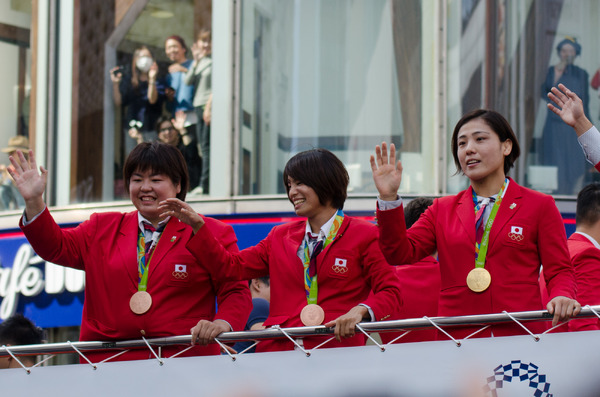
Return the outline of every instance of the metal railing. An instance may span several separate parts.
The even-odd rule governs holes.
[[[357,330],[369,337],[372,332],[403,331],[408,332],[421,329],[436,328],[446,335],[460,347],[461,343],[444,331],[443,327],[454,326],[481,326],[481,329],[466,337],[467,339],[493,324],[516,322],[537,341],[541,336],[532,333],[522,323],[530,321],[551,320],[552,316],[545,310],[531,311],[449,317],[418,318],[375,322],[365,322],[357,325]],[[16,356],[49,355],[72,353],[78,353],[91,364],[95,367],[85,356],[86,352],[101,350],[108,350],[123,351],[145,347],[150,349],[156,357],[162,363],[161,359],[154,351],[152,347],[160,348],[166,346],[191,344],[191,335],[182,335],[169,337],[136,340],[110,341],[70,342],[0,347],[0,357],[12,356],[16,360]],[[293,342],[304,337],[314,336],[333,335],[334,329],[321,325],[317,326],[282,328],[276,326],[263,330],[236,332],[228,332],[220,334],[216,341],[225,350],[224,343],[253,340],[258,341],[267,339],[288,338]],[[574,318],[596,317],[600,318],[600,305],[583,307],[579,315]],[[371,338],[375,345],[385,351],[385,347]],[[311,354],[297,344],[296,346],[308,356]],[[561,323],[546,331],[546,333],[565,324]],[[235,360],[236,354],[226,352]],[[334,337],[331,338],[314,349],[322,346]],[[392,343],[403,336],[403,335],[388,343]],[[40,365],[43,361],[35,365]]]

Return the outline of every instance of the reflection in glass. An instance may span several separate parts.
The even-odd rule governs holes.
[[[421,36],[420,1],[395,2],[381,1],[297,1],[289,2],[271,1],[261,2],[261,7],[251,1],[242,3],[240,173],[240,194],[259,194],[282,193],[281,174],[286,162],[294,153],[316,147],[324,147],[334,152],[345,164],[350,172],[350,192],[374,192],[368,160],[375,145],[383,141],[394,142],[409,159],[413,156],[414,164],[420,164],[421,136]],[[422,189],[423,169],[414,165],[407,174],[414,177],[412,186],[416,192]]]

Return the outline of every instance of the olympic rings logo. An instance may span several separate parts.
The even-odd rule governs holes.
[[[509,233],[508,236],[514,241],[522,241],[524,237],[523,236],[522,234]]]
[[[348,271],[348,269],[347,267],[337,266],[339,265],[336,265],[332,266],[333,271],[337,273],[344,274]]]
[[[186,272],[181,272],[173,271],[172,274],[173,277],[179,279],[184,279],[188,277],[188,273]]]

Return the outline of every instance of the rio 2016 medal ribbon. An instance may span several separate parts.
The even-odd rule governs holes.
[[[475,268],[468,273],[466,281],[468,288],[474,292],[483,292],[491,285],[491,275],[487,269],[485,269],[485,263],[489,242],[490,231],[501,204],[509,182],[509,178],[506,178],[498,194],[484,229],[480,244],[478,245],[476,240],[475,245],[477,255],[475,263]],[[475,206],[475,210],[477,210],[477,198],[473,189],[473,199]]]
[[[324,310],[320,306],[316,304],[309,304],[303,308],[300,315],[300,319],[305,326],[316,326],[322,324],[325,316]]]
[[[491,282],[491,276],[488,270],[484,268],[477,267],[473,269],[468,273],[466,281],[467,281],[467,285],[472,291],[477,292],[482,292],[486,290],[489,286]]]
[[[130,300],[130,308],[133,313],[140,315],[145,313],[149,310],[152,305],[152,297],[148,292],[144,291],[138,291],[134,294],[133,294]]]

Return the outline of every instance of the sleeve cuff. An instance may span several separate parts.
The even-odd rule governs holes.
[[[372,322],[377,320],[376,319],[373,311],[370,306],[366,305],[367,304],[360,303],[359,306],[363,306],[363,307],[367,308],[370,317],[370,321]]]
[[[596,127],[592,126],[590,129],[580,136],[578,137],[578,141],[584,152],[587,161],[594,165],[598,164],[600,161],[600,133]]]
[[[46,209],[46,207],[44,207],[44,209],[33,217],[32,218],[31,220],[27,220],[26,218],[25,209],[23,212],[22,218],[22,222],[23,226],[26,226],[30,224],[36,220]]]
[[[378,206],[379,210],[383,211],[395,209],[399,207],[403,204],[402,198],[398,195],[396,200],[394,201],[385,201],[378,197]]]
[[[214,322],[215,321],[217,320],[225,322],[229,327],[229,332],[233,332],[234,330],[230,323],[228,321],[221,318],[215,318]]]

